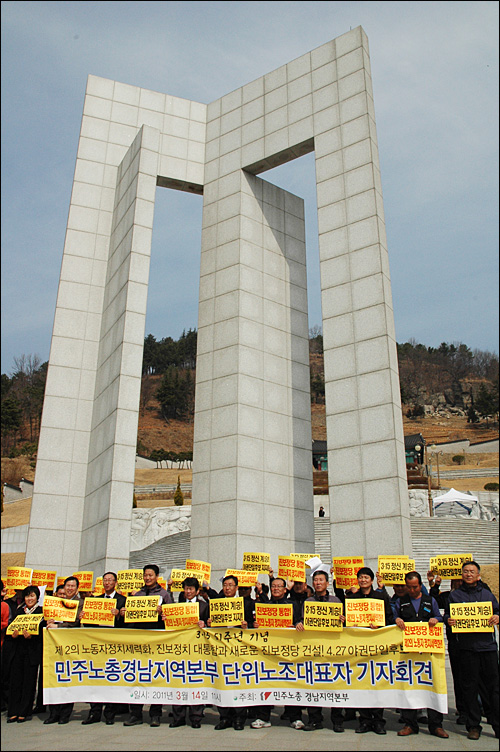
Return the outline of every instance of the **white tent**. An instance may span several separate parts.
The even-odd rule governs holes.
[[[446,493],[433,499],[434,516],[454,515],[475,516],[471,511],[475,509],[479,510],[479,502],[478,498],[472,495],[460,492],[452,488]]]

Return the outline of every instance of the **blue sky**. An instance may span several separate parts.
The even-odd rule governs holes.
[[[59,276],[87,74],[95,75],[207,103],[361,24],[369,38],[397,338],[400,343],[413,338],[427,345],[461,341],[474,348],[498,352],[498,3],[492,2],[14,2],[2,1],[2,370],[10,374],[15,356],[32,353],[48,359]],[[146,330],[158,337],[179,336],[184,328],[196,327],[202,202],[199,197],[158,188]],[[313,154],[262,175],[306,199],[310,326],[321,323]]]

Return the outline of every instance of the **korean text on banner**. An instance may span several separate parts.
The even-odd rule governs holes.
[[[243,555],[243,570],[252,571],[259,573],[264,573],[269,571],[270,565],[270,554],[261,552],[245,552]]]
[[[346,598],[345,604],[346,616],[346,626],[370,627],[372,624],[379,627],[385,625],[385,616],[384,601],[371,598]]]
[[[114,626],[114,616],[111,612],[112,609],[116,609],[117,600],[109,598],[90,598],[85,598],[81,619],[81,624],[92,624]]]
[[[82,592],[92,592],[93,586],[93,579],[94,575],[93,571],[80,571],[73,573],[73,576],[77,578],[79,582],[79,590]]]
[[[127,570],[119,570],[117,573],[117,583],[116,588],[119,592],[124,594],[136,592],[144,586],[143,569],[129,569]]]
[[[273,628],[287,628],[293,626],[293,608],[292,604],[255,603],[255,617],[260,629]]]
[[[289,579],[295,581],[306,582],[305,566],[305,562],[291,557],[278,556],[278,577],[282,578],[286,580]]]
[[[316,557],[316,554],[294,553],[290,553],[290,558],[305,562],[306,569],[310,569],[310,567],[307,563],[307,561],[311,559]]]
[[[138,622],[154,622],[158,620],[158,613],[157,608],[162,598],[158,596],[130,596],[126,598],[125,611],[125,615],[124,619],[125,623]]]
[[[445,650],[443,630],[443,624],[439,623],[432,627],[426,622],[406,622],[404,631],[403,648],[403,652],[426,652],[433,653],[438,652],[444,654]]]
[[[242,597],[237,597],[233,598],[210,599],[210,619],[212,627],[224,627],[239,626],[244,620],[244,606]]]
[[[378,570],[383,580],[385,585],[405,584],[405,573],[415,570],[415,562],[406,556],[378,556]]]
[[[225,573],[225,577],[229,576],[233,576],[237,578],[239,587],[253,587],[257,583],[258,577],[258,573],[255,571],[243,570],[231,569],[227,569]]]
[[[23,614],[17,616],[8,626],[6,632],[7,635],[12,635],[15,630],[22,634],[25,630],[30,634],[38,635],[40,623],[44,617],[43,614]]]
[[[46,620],[51,620],[69,622],[75,622],[77,616],[79,601],[77,600],[61,599],[54,596],[45,596],[43,604],[43,615]]]
[[[458,554],[456,555],[444,555],[432,557],[430,559],[429,569],[435,574],[440,575],[442,579],[462,579],[462,566],[464,562],[473,560],[472,554]]]
[[[447,695],[444,653],[402,653],[403,632],[398,627],[391,626],[375,630],[345,629],[341,632],[299,632],[293,629],[263,630],[193,628],[175,631],[128,629],[108,629],[44,630],[44,703],[89,702],[207,704],[229,707],[264,705],[425,708],[447,713]]]
[[[193,626],[198,624],[199,620],[199,602],[190,603],[168,604],[162,605],[162,614],[164,618],[165,629],[179,629]]]
[[[21,567],[8,567],[7,570],[6,587],[10,589],[23,589],[31,584],[32,569]]]
[[[342,631],[343,625],[340,618],[343,612],[342,604],[325,602],[304,601],[304,628],[307,630],[322,630]]]
[[[179,592],[183,590],[183,586],[182,584],[185,579],[189,577],[193,577],[199,579],[200,574],[197,572],[192,570],[188,570],[172,569],[170,577],[171,583],[171,592]]]
[[[470,603],[450,603],[449,605],[451,618],[456,620],[456,625],[452,626],[452,632],[494,632],[494,626],[488,623],[493,614],[492,606],[491,602],[474,602]]]
[[[202,587],[205,580],[208,584],[210,582],[211,570],[211,564],[208,562],[198,560],[188,559],[186,561],[186,570],[192,571],[198,573],[197,577]]]
[[[42,570],[33,570],[31,584],[38,587],[45,586],[49,590],[54,590],[54,586],[56,577],[56,571]]]
[[[332,561],[333,563],[336,586],[343,589],[349,589],[353,587],[358,587],[358,583],[356,574],[358,570],[364,566],[364,556],[357,556],[355,557],[333,557]]]

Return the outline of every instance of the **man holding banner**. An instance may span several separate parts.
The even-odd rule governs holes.
[[[430,628],[443,621],[436,600],[431,596],[422,593],[422,580],[418,571],[406,572],[405,579],[408,593],[396,601],[395,609],[396,617],[396,625],[404,631],[406,622],[428,622]],[[420,732],[417,720],[418,709],[403,709],[401,713],[405,726],[398,732],[398,736],[407,736]],[[443,713],[428,707],[427,712],[429,733],[434,736],[445,739],[449,737],[442,727]]]
[[[156,609],[158,614],[156,621],[139,621],[132,623],[132,628],[147,629],[164,629],[161,606],[164,604],[169,604],[173,603],[172,595],[158,583],[159,571],[159,567],[154,564],[148,564],[143,567],[143,571],[144,587],[134,593],[134,597],[158,597],[158,604]],[[143,704],[130,704],[130,717],[122,724],[125,726],[131,726],[143,724]],[[159,727],[162,711],[162,704],[151,704],[149,712],[151,727]],[[127,605],[120,610],[120,615],[124,617],[126,616]]]
[[[109,599],[115,601],[114,606],[111,610],[111,613],[114,617],[114,628],[123,628],[124,624],[120,611],[126,605],[126,598],[120,593],[116,592],[117,578],[117,574],[113,572],[105,572],[102,577],[104,593],[96,597],[96,599],[102,599],[109,603]],[[90,703],[90,710],[87,719],[83,720],[81,725],[88,725],[100,722],[103,711],[103,703]],[[106,703],[104,706],[104,716],[106,725],[114,725],[115,715],[119,712],[121,705],[114,703]],[[82,620],[85,624],[85,611],[82,611]],[[95,623],[94,626],[99,626]]]
[[[394,624],[394,619],[388,595],[373,588],[374,574],[372,570],[368,567],[362,567],[357,571],[356,575],[358,583],[358,588],[354,587],[350,590],[346,592],[346,608],[349,599],[369,599],[379,601],[383,601],[383,609],[384,611],[383,622],[380,626],[386,626]],[[371,730],[378,735],[386,735],[385,720],[383,716],[384,708],[358,708],[360,721],[355,733],[365,733]],[[368,626],[375,629],[377,625],[373,621],[368,624],[362,624],[362,626]]]
[[[499,682],[498,649],[493,628],[499,624],[499,604],[493,593],[485,588],[481,582],[480,567],[474,560],[463,563],[462,570],[463,584],[450,593],[448,606],[444,616],[445,623],[457,632],[460,661],[460,680],[466,712],[467,739],[478,740],[482,731],[481,722],[481,709],[478,701],[480,677],[491,702],[489,721],[493,728],[496,738],[499,738]],[[486,606],[491,614],[486,620],[479,617],[480,610],[486,613]],[[452,610],[458,611],[463,610],[465,616],[453,615]],[[469,616],[471,626],[466,625]],[[474,616],[470,616],[474,611],[478,612]]]

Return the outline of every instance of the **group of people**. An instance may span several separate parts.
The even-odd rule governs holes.
[[[481,579],[479,563],[471,561],[463,563],[462,579],[452,581],[450,591],[440,592],[441,579],[428,571],[428,589],[423,585],[421,575],[416,571],[406,573],[404,585],[394,585],[394,595],[389,595],[379,574],[364,566],[357,571],[357,586],[345,591],[332,584],[333,593],[329,592],[331,570],[322,565],[313,572],[312,588],[300,581],[288,582],[269,571],[270,586],[257,582],[252,598],[252,587],[239,587],[237,576],[223,577],[220,593],[191,576],[184,580],[179,602],[199,603],[199,627],[211,627],[210,599],[243,597],[244,613],[241,628],[258,628],[259,624],[255,617],[255,603],[292,604],[293,628],[303,632],[304,601],[344,603],[346,599],[368,598],[382,600],[384,604],[385,625],[396,625],[403,630],[408,622],[428,622],[430,626],[445,621],[458,717],[456,723],[466,725],[468,739],[478,740],[481,733],[481,718],[484,714],[499,738],[498,704],[499,684],[498,650],[494,632],[457,633],[452,631],[455,621],[450,615],[450,603],[490,602],[494,615],[488,620],[491,627],[499,624],[499,605],[494,595]],[[7,723],[28,721],[33,713],[45,710],[42,697],[43,678],[41,669],[43,629],[80,627],[84,602],[77,577],[71,576],[53,594],[77,602],[76,620],[72,622],[41,620],[38,634],[15,631],[3,639],[6,626],[18,615],[43,613],[39,604],[40,592],[36,586],[29,586],[8,601],[4,601],[5,590],[2,582],[2,668],[3,680],[2,709],[7,709]],[[102,598],[116,598],[116,607],[112,611],[115,627],[163,629],[162,605],[175,602],[169,584],[165,590],[158,581],[159,571],[158,565],[146,565],[143,569],[144,584],[135,596],[159,596],[158,619],[152,622],[125,623],[126,597],[116,590],[117,576],[112,572],[104,572]],[[331,707],[330,714],[333,732],[344,732],[344,722],[360,717],[356,733],[362,734],[371,731],[381,735],[386,733],[383,708],[345,708]],[[214,729],[243,729],[247,718],[253,730],[270,727],[271,705],[246,708],[219,707],[219,721]],[[115,703],[92,703],[84,725],[103,721],[112,726],[117,715],[128,712],[123,726],[143,724],[143,705],[131,703],[128,707]],[[307,707],[307,722],[302,721],[302,707],[286,705],[281,718],[298,730],[312,731],[323,728],[323,709],[315,706]],[[185,726],[187,713],[191,727],[200,729],[204,705],[173,705],[171,727]],[[403,737],[418,733],[421,711],[403,708],[400,712],[401,729],[397,735]],[[50,705],[44,724],[68,724],[73,708],[73,703]],[[428,707],[426,718],[430,734],[446,740],[442,713]],[[163,705],[151,704],[149,710],[150,727],[159,727]],[[37,706],[33,709],[38,679]]]

